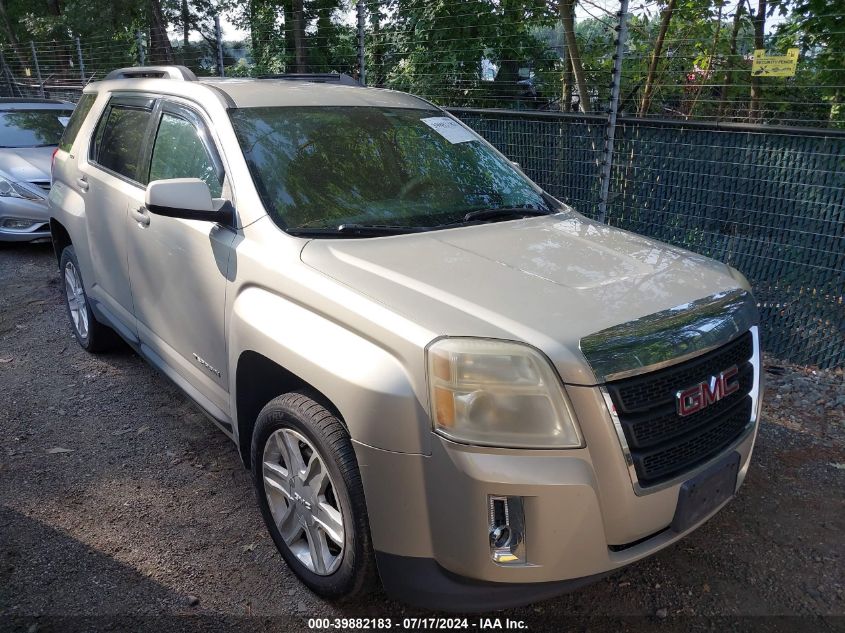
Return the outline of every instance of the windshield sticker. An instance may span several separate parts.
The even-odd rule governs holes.
[[[432,117],[420,119],[421,121],[437,132],[452,144],[477,140],[479,137],[474,133],[449,117]]]
[[[59,116],[57,117],[59,121],[63,126],[64,127],[66,127],[71,117],[67,116]]]

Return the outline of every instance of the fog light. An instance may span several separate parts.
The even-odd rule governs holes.
[[[3,219],[0,225],[4,228],[15,230],[23,230],[28,229],[38,224],[38,222],[28,219],[10,217]]]
[[[517,564],[526,562],[525,551],[525,535],[523,497],[511,496],[488,496],[489,540],[492,560],[499,564]]]

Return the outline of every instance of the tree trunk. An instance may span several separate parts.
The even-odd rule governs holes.
[[[183,50],[186,50],[189,43],[190,27],[190,14],[188,0],[182,0],[181,5],[181,14],[183,38]]]
[[[559,8],[561,21],[564,31],[568,55],[575,77],[579,95],[580,108],[582,112],[589,112],[590,99],[577,42],[575,37],[574,24],[574,7],[576,0],[560,0]]]
[[[567,112],[571,111],[573,91],[572,81],[573,77],[572,68],[568,54],[565,53],[563,61],[564,65],[562,81],[563,81],[561,107],[561,111]]]
[[[160,0],[149,0],[150,20],[150,43],[149,60],[151,64],[173,64],[173,51],[167,33],[167,25],[163,16]]]
[[[676,5],[676,0],[669,0],[669,3],[662,13],[661,24],[652,54],[647,75],[639,110],[640,117],[647,114],[653,96],[655,79],[660,58],[666,34],[670,25]]]
[[[22,54],[18,40],[13,29],[6,10],[5,0],[0,0],[0,26],[5,35],[22,69],[28,65],[26,57]]]
[[[371,43],[372,59],[372,67],[367,74],[368,83],[376,87],[382,87],[384,82],[383,71],[384,58],[383,47],[381,40],[381,16],[380,3],[376,0],[370,10],[370,22],[372,33]]]
[[[294,51],[294,71],[298,73],[307,72],[307,54],[305,36],[304,0],[292,0],[292,24]]]
[[[751,80],[751,90],[749,110],[749,120],[752,122],[760,122],[761,118],[761,108],[762,86],[761,78],[752,73]],[[765,45],[764,41],[767,0],[758,0],[758,5],[757,12],[753,17],[754,32],[755,50],[763,50]]]
[[[744,2],[740,1],[737,6],[733,22],[729,46],[729,55],[728,64],[722,89],[721,101],[719,114],[720,118],[725,115],[725,111],[728,106],[729,93],[733,82],[733,73],[736,72],[736,65],[734,61],[737,54],[737,41],[744,9]]]

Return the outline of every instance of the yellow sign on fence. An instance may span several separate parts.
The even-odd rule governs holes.
[[[797,48],[789,48],[786,55],[771,56],[766,54],[765,49],[758,49],[754,51],[752,67],[752,75],[757,76],[787,77],[794,76],[796,71],[799,51]]]

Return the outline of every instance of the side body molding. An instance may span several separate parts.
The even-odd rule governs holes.
[[[405,453],[430,453],[428,417],[414,390],[412,380],[399,360],[384,347],[286,298],[256,286],[242,288],[234,300],[229,327],[230,337],[229,363],[232,380],[230,392],[232,411],[236,410],[237,397],[235,379],[238,359],[245,350],[258,352],[319,390],[336,405],[348,427],[353,440],[380,449]],[[421,357],[418,363],[422,367],[425,360]]]

